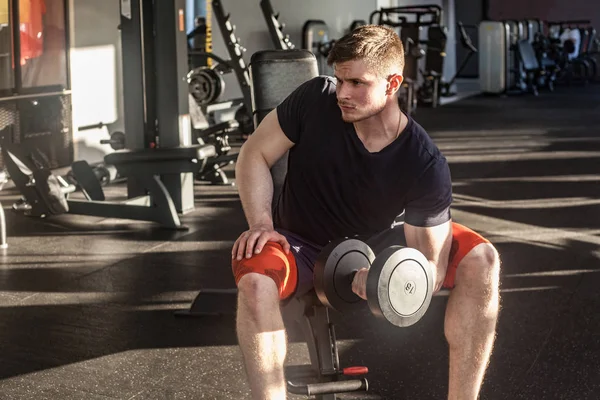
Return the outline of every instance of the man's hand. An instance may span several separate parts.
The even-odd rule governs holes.
[[[352,284],[352,291],[364,300],[367,300],[366,290],[368,271],[370,270],[367,268],[363,268],[358,270],[353,279]]]
[[[289,254],[290,246],[285,237],[274,230],[273,226],[261,224],[262,225],[256,225],[241,234],[234,244],[232,251],[232,259],[237,259],[239,262],[244,256],[247,258],[251,258],[253,254],[259,254],[262,250],[265,244],[269,241],[278,243],[282,246],[285,253]]]

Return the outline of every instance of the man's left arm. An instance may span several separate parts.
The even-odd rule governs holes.
[[[452,241],[452,225],[450,220],[439,225],[428,227],[423,227],[415,226],[405,223],[404,228],[407,246],[419,250],[429,261],[432,271],[434,271],[434,293],[440,290],[444,281],[446,273]]]

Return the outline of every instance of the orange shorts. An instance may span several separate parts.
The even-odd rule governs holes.
[[[274,280],[279,290],[280,299],[286,299],[293,295],[296,291],[301,275],[306,277],[309,273],[312,279],[312,269],[319,249],[310,249],[310,245],[301,245],[295,246],[298,237],[288,237],[291,247],[289,254],[285,254],[282,247],[278,243],[268,242],[261,253],[253,256],[249,259],[233,260],[232,268],[236,284],[238,284],[241,278],[248,273],[259,273],[270,277]],[[446,276],[443,284],[443,288],[453,288],[458,265],[467,254],[476,246],[483,243],[489,243],[489,241],[470,229],[457,223],[452,223],[453,239]],[[300,266],[305,274],[300,274],[296,259],[302,246],[309,249],[301,255],[302,264],[311,264]],[[305,256],[308,251],[309,257]]]

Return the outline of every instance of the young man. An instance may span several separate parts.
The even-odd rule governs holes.
[[[286,337],[279,306],[280,300],[305,293],[312,288],[312,273],[314,262],[322,247],[335,238],[357,236],[364,237],[376,252],[392,244],[401,244],[418,249],[426,256],[435,272],[436,291],[443,287],[452,288],[445,317],[445,335],[449,344],[450,364],[448,399],[477,399],[492,349],[499,302],[499,262],[497,252],[488,241],[467,228],[451,222],[450,209],[452,197],[450,172],[446,160],[421,126],[399,109],[397,96],[403,77],[404,53],[402,44],[394,30],[379,26],[362,26],[340,39],[331,50],[328,61],[334,67],[335,79],[321,76],[304,83],[266,117],[242,148],[236,167],[237,183],[249,230],[241,234],[232,250],[233,271],[239,291],[238,300],[237,331],[253,396],[257,399],[286,399],[283,367],[286,351]],[[289,150],[289,160],[286,182],[272,212],[273,187],[269,168]],[[358,272],[352,284],[354,292],[365,299],[367,269]],[[392,229],[393,221],[403,213],[404,223]]]

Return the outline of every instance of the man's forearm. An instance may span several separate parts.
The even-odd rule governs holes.
[[[271,206],[272,208],[273,185],[270,170],[268,165],[264,158],[259,154],[243,154],[243,151],[240,155],[236,164],[236,182],[242,205],[249,227],[260,225],[266,225],[273,226],[272,213]]]

